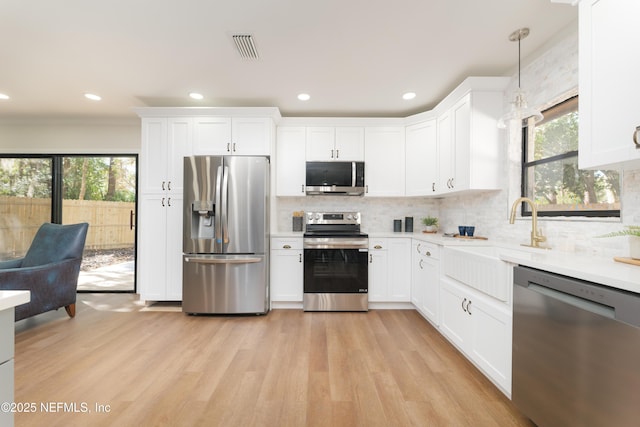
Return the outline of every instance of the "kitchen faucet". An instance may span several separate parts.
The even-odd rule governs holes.
[[[510,224],[514,224],[516,212],[517,207],[519,203],[523,202],[527,202],[531,206],[532,216],[531,244],[520,244],[523,246],[528,246],[538,248],[546,248],[541,246],[540,247],[540,243],[546,241],[546,237],[542,235],[542,231],[537,229],[537,209],[535,203],[531,199],[524,197],[519,197],[513,204],[511,210],[510,220]]]

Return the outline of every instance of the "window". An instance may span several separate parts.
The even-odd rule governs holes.
[[[575,216],[620,217],[620,180],[618,172],[605,170],[579,170],[578,165],[578,97],[576,96],[543,111],[544,119],[537,124],[523,127],[523,137],[522,195],[536,202],[539,216]],[[522,204],[522,216],[531,215],[529,204]]]

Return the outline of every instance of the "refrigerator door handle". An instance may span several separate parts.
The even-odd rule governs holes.
[[[228,166],[224,166],[222,186],[222,236],[224,245],[229,243],[228,230],[228,182],[229,168]]]
[[[221,196],[222,174],[222,166],[218,166],[217,171],[216,184],[215,195],[215,199],[216,209],[222,212],[221,207]],[[222,239],[221,220],[220,215],[217,211],[214,217],[214,221],[215,239],[216,243],[222,243]]]
[[[185,256],[184,261],[188,263],[191,262],[195,263],[210,264],[239,264],[258,263],[264,260],[263,258],[257,257],[246,257],[216,258],[194,257]]]

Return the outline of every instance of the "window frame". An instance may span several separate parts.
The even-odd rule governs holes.
[[[574,150],[548,157],[543,159],[528,161],[529,135],[529,126],[524,119],[522,130],[521,143],[522,152],[521,161],[521,187],[520,192],[522,197],[527,197],[528,177],[529,168],[539,165],[578,156],[578,150]],[[554,210],[550,211],[540,210],[537,211],[537,216],[542,217],[580,217],[603,218],[620,218],[620,209],[616,210]],[[566,108],[561,107],[576,99],[578,100],[579,95],[575,95],[553,105],[543,112],[544,118],[549,111],[554,110],[552,119],[559,117],[566,113]],[[532,214],[529,204],[523,202],[520,209],[522,217],[530,217]]]

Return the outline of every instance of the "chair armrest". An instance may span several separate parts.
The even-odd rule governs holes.
[[[0,261],[0,270],[15,268],[19,268],[21,265],[24,258],[16,258],[18,259],[14,259],[6,261]]]

